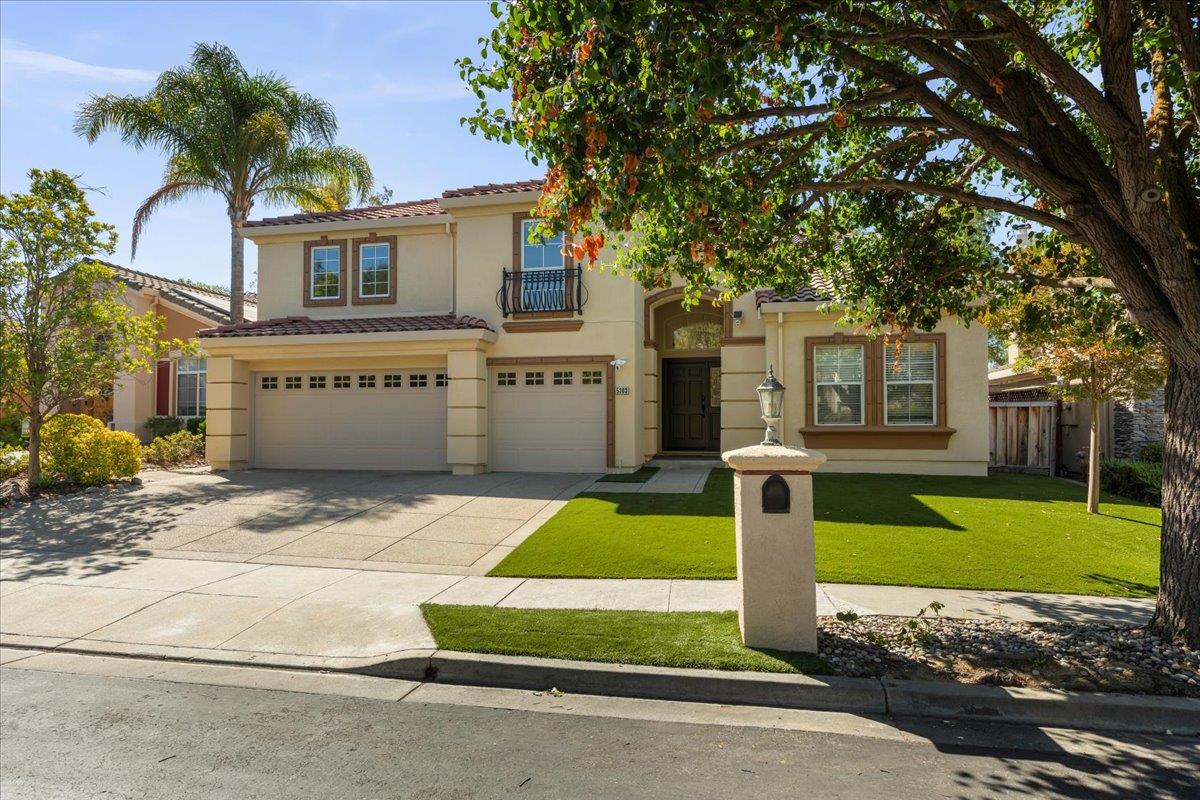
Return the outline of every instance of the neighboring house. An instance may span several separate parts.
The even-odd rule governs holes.
[[[174,353],[170,359],[159,361],[153,372],[119,376],[107,403],[102,399],[82,402],[69,409],[91,414],[111,422],[112,428],[133,432],[145,442],[150,437],[144,423],[152,416],[176,415],[185,418],[205,417],[206,404],[206,363],[203,357],[181,358]],[[136,314],[153,312],[162,316],[165,322],[163,339],[193,340],[199,330],[230,323],[228,295],[182,281],[164,278],[112,264],[106,264],[125,285],[125,301]],[[255,317],[255,296],[249,295],[245,305],[244,317],[252,321]]]
[[[760,441],[764,430],[755,390],[771,364],[787,389],[782,430],[785,442],[824,450],[831,470],[983,475],[987,470],[986,331],[947,319],[933,334],[914,336],[896,364],[882,343],[835,330],[836,315],[820,314],[821,296],[811,289],[789,297],[761,290],[716,307],[707,301],[685,311],[679,287],[647,292],[628,278],[576,265],[562,255],[563,238],[531,244],[529,210],[538,197],[539,180],[447,190],[440,198],[351,210],[293,215],[248,222],[244,234],[258,245],[259,321],[204,330],[199,337],[208,357],[208,459],[215,468],[451,469],[456,475],[488,471],[629,471],[659,456],[707,456]]]
[[[991,440],[990,463],[993,468],[1036,472],[1086,474],[1092,403],[1087,400],[1071,401],[1058,399],[1048,388],[1049,381],[1028,371],[1017,371],[1011,365],[1019,355],[1014,345],[1009,351],[1009,364],[995,366],[988,372]],[[1100,407],[1100,458],[1136,458],[1145,444],[1162,441],[1164,434],[1164,389],[1160,388],[1149,398],[1142,400],[1107,400]],[[1029,420],[1034,418],[1040,434],[1032,436]],[[1023,428],[1028,432],[1023,438],[1018,431]]]

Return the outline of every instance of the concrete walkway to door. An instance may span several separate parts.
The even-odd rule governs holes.
[[[74,553],[89,557],[130,556],[469,575],[483,575],[598,476],[578,474],[492,473],[468,477],[434,473],[332,472],[267,470],[221,473],[187,470],[142,472],[142,484],[64,497],[51,497],[1,510],[0,543],[6,554],[36,558],[39,553]]]

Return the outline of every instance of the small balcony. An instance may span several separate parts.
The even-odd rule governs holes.
[[[497,304],[505,318],[516,315],[559,314],[580,314],[587,298],[587,293],[582,280],[582,267],[563,269],[549,269],[503,270],[502,285],[497,295]]]

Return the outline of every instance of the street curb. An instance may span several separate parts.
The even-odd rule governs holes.
[[[669,668],[470,653],[440,650],[433,653],[423,679],[430,682],[535,690],[556,688],[565,692],[693,702],[759,706],[896,716],[995,722],[1093,730],[1200,735],[1200,698],[1077,692],[942,682]],[[384,674],[388,665],[374,665],[368,674]],[[411,661],[401,666],[403,677],[411,677]]]
[[[99,642],[70,642],[7,634],[0,637],[0,646],[76,654],[361,675],[437,683],[531,690],[559,689],[563,692],[688,702],[830,711],[886,716],[993,722],[1105,731],[1200,735],[1200,698],[1077,692],[941,682],[674,668],[417,649],[373,657],[315,657]]]
[[[613,695],[651,699],[765,706],[798,709],[850,711],[871,714],[883,714],[887,712],[885,693],[878,681],[841,677],[673,668],[468,653],[439,650],[432,655],[426,681],[538,690],[553,688],[575,693]]]

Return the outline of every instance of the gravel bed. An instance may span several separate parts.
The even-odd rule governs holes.
[[[866,616],[855,619],[819,618],[819,654],[837,673],[845,676],[954,681],[992,685],[1200,697],[1200,652],[1165,642],[1142,627],[1057,623],[1025,623],[1002,620]]]

